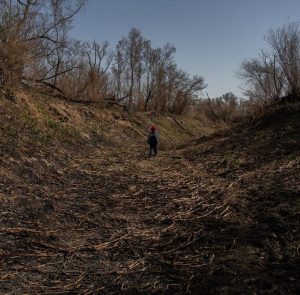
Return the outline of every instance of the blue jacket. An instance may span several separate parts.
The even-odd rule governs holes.
[[[155,132],[151,132],[148,136],[148,140],[147,141],[150,146],[156,146],[158,143],[159,139],[159,135]]]

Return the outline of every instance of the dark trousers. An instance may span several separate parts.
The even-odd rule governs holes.
[[[152,155],[152,150],[154,152],[154,156],[158,155],[157,154],[157,145],[150,145],[150,149],[149,154],[150,158]]]

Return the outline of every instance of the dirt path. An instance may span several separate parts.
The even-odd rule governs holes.
[[[280,284],[288,284],[290,295],[296,290],[296,261],[291,262],[280,256],[285,249],[278,241],[276,230],[261,229],[251,214],[245,215],[242,201],[238,210],[232,197],[233,189],[240,180],[218,176],[207,169],[207,163],[191,163],[181,150],[162,151],[157,158],[149,160],[140,149],[133,147],[130,152],[97,150],[92,154],[84,157],[72,158],[72,164],[51,173],[28,191],[28,185],[14,189],[15,199],[7,203],[7,210],[3,213],[1,236],[1,293],[13,292],[19,294],[25,293],[66,294],[82,293],[87,294],[230,294],[236,293],[253,294],[259,289],[263,293],[284,291]],[[27,186],[27,196],[34,195],[34,203],[20,196]],[[283,262],[287,269],[273,269],[279,261]],[[272,252],[274,265],[268,260]]]

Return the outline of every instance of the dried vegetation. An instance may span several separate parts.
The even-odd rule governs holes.
[[[206,136],[175,147],[163,141],[159,157],[151,161],[146,158],[147,151],[142,136],[143,132],[129,128],[119,141],[114,141],[89,130],[85,138],[79,131],[73,131],[49,117],[47,128],[37,128],[39,123],[28,116],[20,116],[17,104],[6,98],[1,98],[0,153],[0,235],[0,291],[4,294],[186,294],[296,294],[299,289],[299,175],[300,169],[299,146],[300,111],[298,106],[281,108],[271,115],[262,118],[254,124]]]

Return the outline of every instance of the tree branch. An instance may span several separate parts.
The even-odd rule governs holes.
[[[80,67],[76,66],[74,67],[73,67],[64,71],[58,73],[49,77],[48,77],[41,79],[35,81],[37,82],[41,82],[52,79],[60,75],[64,74],[73,70]]]

